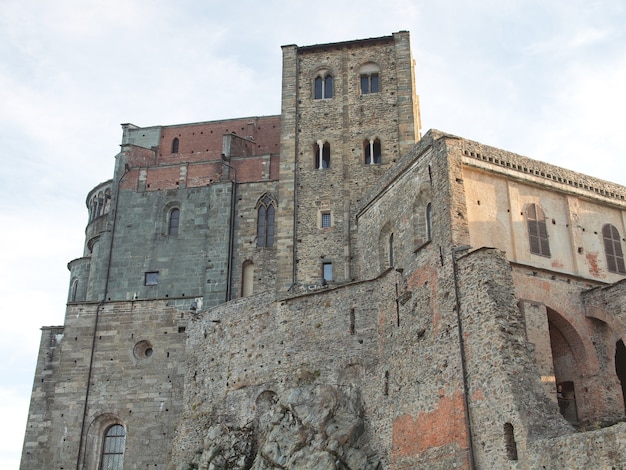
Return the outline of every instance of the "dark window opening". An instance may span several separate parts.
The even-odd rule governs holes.
[[[275,211],[275,207],[273,199],[268,195],[264,195],[260,200],[258,204],[257,223],[257,247],[272,247],[274,239]]]
[[[168,233],[170,235],[177,235],[179,230],[180,209],[172,209],[170,212],[169,216]]]
[[[379,139],[378,138],[371,140],[365,140],[363,144],[364,150],[364,154],[365,164],[381,164],[382,160],[381,144]]]
[[[320,148],[319,142],[314,145],[315,159],[315,169],[326,169],[330,168],[330,145],[328,142],[324,142]]]
[[[603,226],[602,231],[608,271],[619,274],[626,274],[626,270],[623,253],[621,245],[621,238],[618,229],[609,223]]]
[[[567,421],[574,424],[578,424],[577,402],[576,404],[574,382],[570,381],[557,382],[557,400],[560,412]]]
[[[514,435],[514,426],[510,423],[504,423],[504,432],[505,446],[508,460],[518,460],[517,449],[516,443]]]
[[[350,321],[349,333],[350,335],[354,335],[355,333],[355,310],[353,307],[350,311],[349,319]]]
[[[361,93],[364,94],[379,93],[379,77],[378,73],[372,73],[370,74],[362,74],[360,78],[361,84]]]
[[[159,272],[146,272],[145,275],[144,285],[149,286],[159,285],[158,284],[158,278]]]
[[[530,253],[546,257],[551,257],[549,245],[547,228],[545,216],[541,208],[536,204],[530,204],[526,210],[526,217],[527,221],[530,247]]]
[[[333,97],[333,78],[330,74],[325,76],[316,76],[314,83],[314,99],[328,99]]]
[[[172,142],[172,153],[177,154],[175,153],[179,153],[179,141],[178,137],[175,137]]]

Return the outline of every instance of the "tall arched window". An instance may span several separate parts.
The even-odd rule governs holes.
[[[315,158],[315,169],[325,169],[330,168],[330,143],[319,140],[314,146]]]
[[[395,266],[395,261],[394,240],[394,234],[392,233],[389,238],[389,264],[391,267]]]
[[[179,231],[180,209],[175,208],[170,211],[169,215],[168,230],[168,235],[177,235]]]
[[[78,280],[79,279],[74,279],[72,282],[70,292],[70,302],[76,302],[77,298]]]
[[[274,240],[275,207],[274,200],[269,195],[265,194],[259,201],[257,204],[257,247],[272,247]]]
[[[101,462],[100,469],[105,470],[123,470],[123,458],[125,447],[125,439],[126,435],[124,427],[118,424],[115,424],[107,428],[104,437]]]
[[[366,139],[363,143],[365,164],[381,164],[381,144],[378,138],[372,139]]]
[[[605,224],[602,229],[603,238],[608,271],[611,272],[621,274],[626,274],[626,270],[623,253],[621,245],[621,239],[620,234],[616,227],[610,224]]]
[[[328,99],[333,97],[333,78],[329,71],[323,70],[318,73],[314,80],[314,99]]]
[[[172,142],[172,153],[176,154],[177,153],[179,152],[179,138],[177,137],[175,137]]]
[[[105,204],[103,214],[105,214],[109,213],[110,209],[111,197],[111,190],[110,188],[105,190],[105,194],[104,196],[105,200]]]
[[[539,205],[534,203],[528,205],[526,209],[526,216],[528,228],[530,252],[542,256],[551,257],[548,238],[547,227],[543,211]]]

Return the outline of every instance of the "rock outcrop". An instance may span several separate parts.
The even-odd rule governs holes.
[[[359,391],[356,387],[340,389],[330,385],[312,385],[287,390],[279,397],[272,392],[264,392],[257,401],[257,417],[248,426],[234,427],[223,424],[212,425],[206,432],[202,453],[198,453],[188,468],[207,470],[229,469],[246,470],[301,469],[322,470],[374,470],[379,468],[379,459],[368,446],[363,419],[363,408]]]

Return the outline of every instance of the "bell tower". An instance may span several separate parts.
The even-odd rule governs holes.
[[[283,46],[283,67],[280,183],[277,234],[279,270],[277,288],[279,292],[296,287],[314,289],[320,286],[344,283],[356,279],[355,211],[362,195],[410,149],[420,137],[420,120],[418,99],[416,94],[409,33],[404,31],[389,36],[344,42],[300,47],[293,45]]]

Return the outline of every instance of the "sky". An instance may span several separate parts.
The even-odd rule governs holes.
[[[280,114],[282,45],[308,45],[384,36],[400,30],[410,30],[423,132],[434,128],[604,179],[626,185],[626,26],[626,3],[621,0],[392,0],[240,1],[191,0],[0,0],[0,223],[0,297],[3,303],[0,333],[0,414],[8,425],[0,427],[0,469],[18,469],[42,326],[62,325],[69,286],[68,262],[82,255],[87,214],[85,199],[90,189],[111,177],[122,134],[120,124],[131,122],[139,127]]]

